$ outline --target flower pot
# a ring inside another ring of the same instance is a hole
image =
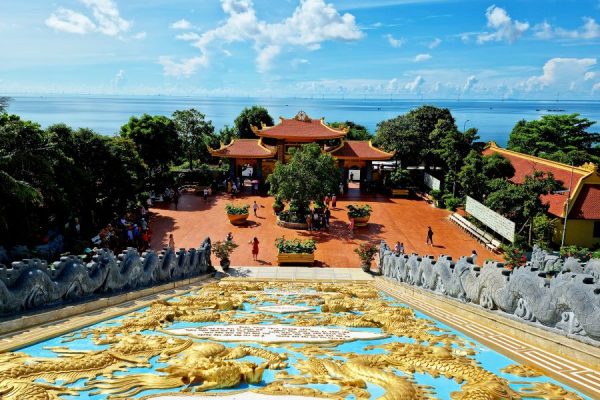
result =
[[[366,216],[364,217],[355,217],[354,220],[354,225],[358,227],[367,226],[370,216]]]
[[[285,263],[290,264],[308,264],[312,265],[314,262],[314,253],[277,253],[277,263],[280,265]]]
[[[220,260],[220,265],[224,271],[228,269],[229,269],[230,263],[231,263],[229,259],[227,258],[225,258]]]
[[[227,216],[231,224],[236,225],[241,225],[245,223],[249,216],[249,214],[227,214]]]
[[[363,263],[361,266],[362,270],[367,273],[370,273],[371,271],[371,265],[370,263],[368,264]]]

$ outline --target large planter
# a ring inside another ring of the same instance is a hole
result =
[[[277,216],[276,224],[279,226],[290,229],[301,230],[307,230],[309,226],[305,223],[297,222],[287,222],[282,220],[278,217]]]
[[[354,225],[358,227],[360,227],[367,226],[370,216],[367,216],[363,217],[355,217],[354,220]]]
[[[236,225],[241,225],[245,224],[249,216],[249,214],[227,214],[227,216],[231,224]]]
[[[277,253],[277,262],[279,265],[286,264],[308,264],[312,265],[314,262],[314,253]]]

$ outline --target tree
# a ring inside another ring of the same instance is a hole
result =
[[[229,144],[234,139],[239,138],[239,135],[235,128],[228,126],[230,125],[225,125],[219,132],[219,139],[221,143],[225,144]]]
[[[178,110],[173,113],[173,121],[181,143],[183,152],[188,162],[188,168],[193,170],[193,163],[194,159],[198,159],[205,163],[211,157],[207,149],[213,142],[215,138],[214,132],[214,128],[210,120],[206,121],[204,114],[192,108],[187,110]]]
[[[348,128],[348,132],[345,138],[348,140],[367,141],[372,139],[373,137],[365,126],[355,123],[351,121],[346,121],[344,122],[334,122],[327,124],[331,127],[337,129]]]
[[[174,122],[167,117],[161,116],[152,116],[145,114],[140,117],[131,117],[127,124],[122,126],[120,132],[121,136],[133,140],[140,155],[152,174],[163,170],[176,160],[180,151],[180,140]]]
[[[445,121],[451,125],[455,123],[454,119],[448,109],[431,106],[422,106],[416,109],[392,119],[380,122],[377,126],[375,140],[376,144],[388,151],[396,151],[396,158],[400,160],[404,166],[423,164],[427,167],[438,164],[439,159],[433,150],[438,148],[442,137],[439,136],[439,132],[433,132],[440,121]]]
[[[586,131],[596,123],[586,118],[581,118],[578,113],[568,115],[545,115],[538,120],[530,121],[520,120],[514,127],[509,136],[508,148],[515,151],[573,165],[581,165],[587,162],[600,163],[600,134]]]
[[[489,156],[482,156],[477,150],[471,150],[468,155],[464,158],[464,163],[457,175],[457,180],[463,195],[472,197],[477,200],[482,201],[492,191],[494,187],[501,185],[508,179],[514,176],[515,171],[510,162],[500,155],[495,153]]]
[[[5,113],[9,103],[11,99],[8,97],[1,97],[0,95],[0,114],[1,114]]]
[[[266,180],[270,185],[270,194],[289,202],[297,211],[298,215],[303,216],[308,209],[311,200],[321,200],[328,194],[336,192],[339,184],[339,172],[332,155],[322,153],[320,148],[315,142],[294,150],[290,161],[286,164],[276,163],[274,171]]]
[[[274,124],[273,118],[270,116],[266,108],[259,106],[253,106],[250,108],[245,107],[235,120],[235,124],[239,137],[244,138],[252,138],[256,137],[250,126],[253,126],[260,129],[263,124],[267,126],[273,126]]]

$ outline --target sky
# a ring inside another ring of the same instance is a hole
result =
[[[0,8],[0,94],[72,94],[312,97],[383,98],[600,100],[600,0],[329,0],[1,0]]]

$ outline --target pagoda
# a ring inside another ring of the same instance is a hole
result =
[[[230,143],[210,152],[215,157],[226,158],[230,160],[230,176],[240,176],[243,167],[253,166],[253,178],[262,182],[273,171],[276,160],[285,163],[290,159],[292,149],[308,143],[317,143],[323,151],[332,155],[337,162],[341,172],[340,181],[347,184],[349,171],[353,169],[360,169],[363,183],[370,185],[373,180],[373,161],[382,161],[389,160],[395,155],[374,147],[370,141],[358,141],[346,140],[348,128],[339,129],[328,126],[323,119],[311,119],[305,112],[301,111],[294,117],[289,119],[281,117],[279,124],[273,126],[251,127],[257,139],[233,139]]]

